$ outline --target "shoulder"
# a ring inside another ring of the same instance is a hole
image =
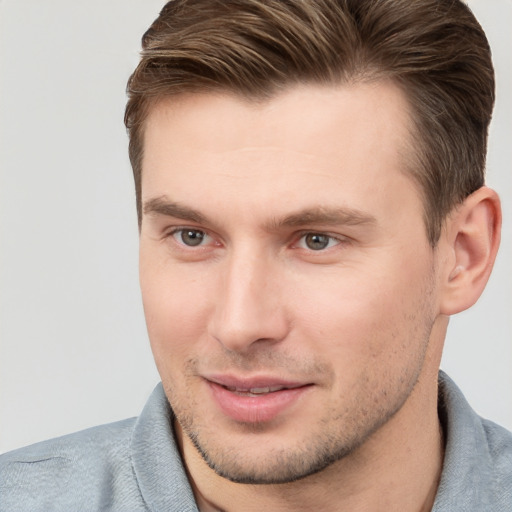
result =
[[[0,456],[0,512],[70,512],[74,511],[131,512],[141,512],[149,510],[178,510],[182,512],[197,512],[195,501],[174,435],[172,411],[160,382],[150,396],[139,417],[90,429],[30,446]]]
[[[486,444],[488,451],[496,482],[499,483],[498,487],[509,489],[510,497],[510,504],[512,507],[512,433],[491,421],[482,418],[482,426],[487,443]]]
[[[134,506],[139,494],[133,474],[130,456],[130,442],[135,422],[135,418],[92,428],[62,437],[46,441],[4,454],[0,456],[0,511],[32,510],[76,510],[77,506],[82,510],[114,510],[116,497],[122,491],[123,499],[131,496]]]
[[[472,409],[459,389],[445,374],[441,372],[439,385],[439,413],[446,441],[443,469],[434,508],[434,512],[449,511],[479,512],[483,510],[490,512],[512,510],[512,433],[497,424],[482,418]]]
[[[125,420],[91,428],[78,432],[38,443],[0,455],[0,467],[4,476],[5,467],[21,464],[32,464],[36,466],[43,461],[54,460],[62,465],[70,462],[77,463],[98,462],[102,460],[107,461],[112,455],[123,457],[133,429],[135,418]]]
[[[472,490],[466,494],[474,494],[473,502],[481,502],[481,507],[477,510],[498,511],[512,510],[512,433],[491,421],[480,417],[482,433],[480,446],[474,452],[474,457],[476,469],[473,474]]]

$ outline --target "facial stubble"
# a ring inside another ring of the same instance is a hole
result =
[[[243,445],[236,446],[216,439],[215,431],[219,426],[202,424],[193,414],[201,408],[195,399],[187,396],[185,407],[179,393],[172,385],[166,385],[166,392],[179,425],[207,465],[220,476],[237,483],[248,484],[282,484],[291,483],[323,471],[333,464],[351,455],[400,410],[413,391],[421,372],[433,323],[431,314],[422,326],[417,325],[412,337],[422,336],[421,347],[415,361],[383,389],[374,389],[372,376],[362,373],[360,381],[360,390],[354,394],[341,411],[336,409],[337,404],[333,403],[317,421],[309,435],[294,446],[286,446],[286,439],[280,448],[263,449],[259,455],[247,454]],[[278,362],[270,363],[273,359],[272,353],[264,353],[265,369],[273,368],[276,373],[280,370],[286,374],[292,368],[304,367],[304,363],[287,360],[285,366],[281,357]],[[259,435],[264,436],[273,427],[263,423],[238,424],[238,432],[252,438]],[[334,370],[323,363],[314,362],[308,366],[307,372],[322,370],[324,376],[329,374],[331,383],[334,379]],[[185,372],[189,379],[197,378],[197,360],[188,360]],[[252,368],[254,363],[245,361],[239,354],[235,354],[238,364]],[[423,304],[416,313],[425,318],[427,305]],[[424,296],[430,298],[430,291]]]

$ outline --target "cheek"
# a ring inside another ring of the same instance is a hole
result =
[[[140,282],[147,328],[152,349],[158,368],[180,365],[194,347],[205,337],[209,306],[209,302],[204,281],[194,272],[186,272],[180,271],[180,267],[175,265],[153,265],[146,258],[141,258],[140,273]]]
[[[333,358],[343,358],[345,367],[361,359],[370,360],[386,354],[390,355],[400,349],[413,331],[417,329],[421,316],[425,314],[426,286],[411,287],[411,283],[417,282],[410,274],[420,270],[404,270],[402,264],[390,264],[372,267],[366,265],[364,269],[348,268],[316,280],[313,285],[303,284],[301,294],[296,294],[292,308],[296,311],[295,316],[299,317],[304,339],[316,340],[315,345],[309,348],[318,350],[318,344],[322,344],[326,353],[330,353]]]

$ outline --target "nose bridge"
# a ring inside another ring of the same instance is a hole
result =
[[[280,301],[281,292],[278,288],[279,282],[273,281],[278,261],[261,250],[257,250],[251,244],[245,244],[231,251],[225,260],[220,280],[219,295],[211,325],[211,334],[227,349],[233,351],[245,351],[254,343],[259,341],[276,342],[282,339],[286,332],[286,322],[283,305]]]

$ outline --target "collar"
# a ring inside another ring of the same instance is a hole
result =
[[[497,474],[498,464],[492,446],[496,439],[503,441],[510,461],[512,443],[510,434],[500,427],[479,417],[470,406],[457,386],[444,372],[440,371],[439,375],[438,410],[446,441],[446,447],[441,478],[432,512],[489,512],[506,510],[498,504],[507,492],[511,493],[510,484],[507,490],[502,485],[496,486],[500,478]]]

